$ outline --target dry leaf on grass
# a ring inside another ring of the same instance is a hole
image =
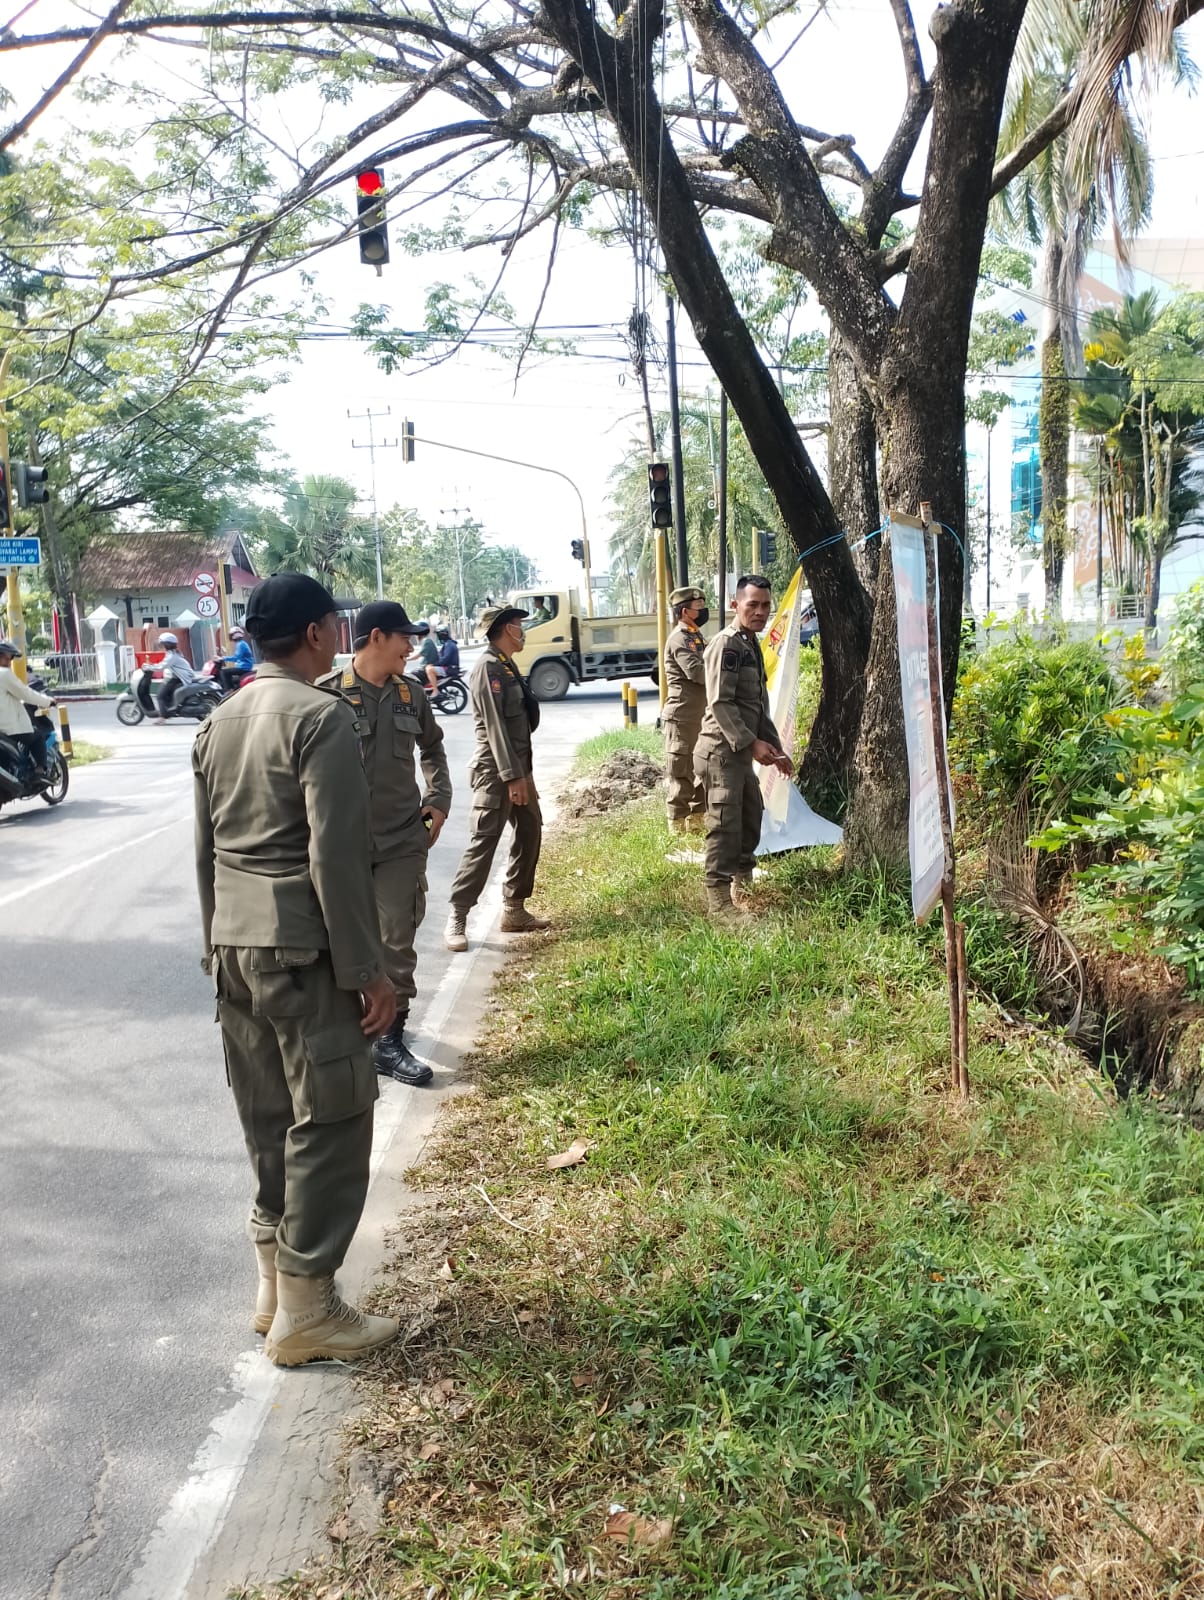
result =
[[[427,1441],[420,1450],[418,1460],[428,1462],[438,1459],[442,1453],[442,1446],[436,1441]]]
[[[522,1310],[517,1313],[517,1320],[519,1324],[526,1325],[536,1321],[536,1313],[529,1310]]]
[[[547,1167],[552,1170],[564,1169],[581,1163],[585,1158],[590,1147],[586,1140],[577,1138],[567,1150],[547,1158]]]
[[[605,1533],[607,1538],[626,1543],[648,1550],[661,1550],[670,1542],[673,1532],[673,1523],[671,1518],[649,1519],[619,1508],[611,1513],[606,1520]]]
[[[455,1278],[455,1262],[454,1258],[448,1257],[441,1264],[437,1270],[437,1276],[441,1279],[449,1281]]]
[[[343,1513],[330,1524],[327,1529],[327,1535],[332,1542],[339,1543],[346,1541],[350,1535],[350,1523],[347,1514]]]
[[[596,1380],[596,1374],[592,1372],[583,1372],[572,1375],[571,1382],[574,1389],[582,1389],[591,1386]]]

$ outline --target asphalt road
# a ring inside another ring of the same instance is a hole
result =
[[[112,1600],[120,1595],[216,1414],[229,1404],[236,1360],[246,1349],[255,1264],[243,1231],[249,1185],[245,1154],[228,1094],[208,981],[201,972],[191,853],[190,727],[120,727],[109,703],[70,707],[73,734],[115,747],[112,760],[72,771],[70,794],[60,809],[29,801],[0,811],[0,900],[3,988],[0,1064],[0,1231],[5,1291],[0,1301],[0,1600]],[[537,739],[537,777],[548,794],[582,739],[621,722],[617,684],[546,705]],[[447,894],[464,840],[466,810],[457,806],[432,857],[428,920],[420,934],[416,1022],[450,958],[440,944]],[[468,713],[443,720],[452,773],[462,790],[473,741]]]

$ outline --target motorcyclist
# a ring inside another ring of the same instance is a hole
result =
[[[167,722],[179,688],[197,681],[198,676],[185,656],[180,652],[178,638],[173,632],[160,633],[158,644],[167,652],[161,664],[163,675],[162,685],[157,696],[158,716],[156,720],[160,723]]]
[[[439,650],[433,631],[429,630],[422,640],[418,653],[418,660],[425,678],[428,695],[437,689],[440,677],[438,663]]]
[[[17,676],[11,664],[23,654],[14,641],[0,638],[0,733],[29,749],[39,774],[46,777],[46,734],[31,719],[30,714],[25,708],[30,706],[44,710],[55,707],[56,701],[51,697],[32,689]]]
[[[447,677],[459,674],[461,667],[458,643],[452,635],[448,623],[439,623],[436,628],[436,637],[438,645],[438,654],[437,665],[441,677]]]
[[[230,692],[239,687],[244,676],[254,671],[254,655],[249,641],[243,629],[237,626],[230,629],[230,638],[233,648],[231,653],[221,658],[218,674],[222,687]]]

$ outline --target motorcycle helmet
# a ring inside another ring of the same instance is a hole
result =
[[[6,657],[15,659],[22,657],[22,652],[16,643],[10,639],[0,639],[0,657]]]
[[[178,637],[173,633],[169,632],[160,633],[158,644],[168,648],[178,648]]]
[[[436,628],[436,637],[443,639],[450,638],[450,629],[448,625],[441,623]]]

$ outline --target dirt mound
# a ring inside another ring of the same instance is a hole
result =
[[[592,776],[575,781],[561,795],[561,815],[570,818],[585,818],[606,814],[642,797],[660,786],[663,776],[662,769],[639,750],[622,748],[613,752]]]

